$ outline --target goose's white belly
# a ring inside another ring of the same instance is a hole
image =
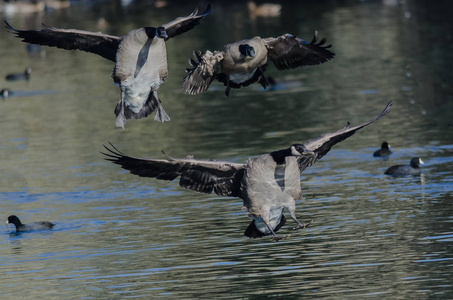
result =
[[[148,87],[147,89],[140,89],[142,90],[134,89],[125,89],[124,94],[124,99],[125,103],[133,112],[138,113],[146,102],[148,98],[151,91],[152,90]]]
[[[238,84],[245,82],[251,79],[253,76],[256,69],[254,69],[253,72],[249,73],[232,73],[228,76],[230,76],[230,80]]]
[[[168,73],[166,53],[165,40],[158,38],[154,38],[147,49],[146,61],[138,63],[138,59],[141,51],[146,48],[146,43],[150,41],[143,28],[131,32],[126,36],[120,44],[117,54],[117,63],[114,72],[114,76],[120,84],[121,88],[124,93],[124,99],[125,105],[129,107],[133,112],[138,113],[148,99],[151,92],[157,90],[161,84],[165,81]]]
[[[296,157],[287,157],[285,167],[279,172],[283,173],[276,173],[276,164],[270,155],[263,155],[248,162],[248,168],[246,169],[245,178],[246,186],[242,186],[244,193],[244,205],[248,208],[250,213],[259,217],[264,212],[269,212],[271,214],[277,214],[278,210],[282,211],[283,208],[293,205],[296,200],[300,199],[302,193],[300,185],[300,173]]]

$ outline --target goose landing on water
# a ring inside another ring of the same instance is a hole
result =
[[[272,235],[275,240],[281,239],[274,233],[285,224],[285,218],[282,211],[286,208],[289,212],[291,217],[297,224],[294,230],[307,227],[296,218],[295,211],[295,202],[303,197],[300,184],[300,174],[308,167],[312,165],[330,151],[331,147],[353,135],[357,131],[383,117],[388,113],[391,106],[391,101],[382,112],[374,119],[354,127],[350,127],[349,121],[344,128],[332,133],[326,133],[304,144],[295,144],[288,148],[266,154],[250,159],[245,164],[208,160],[198,160],[190,157],[183,159],[177,159],[169,157],[165,159],[144,159],[128,156],[122,153],[111,144],[111,148],[104,146],[109,152],[102,154],[107,155],[107,159],[136,175],[143,177],[150,177],[165,180],[173,180],[180,176],[179,183],[181,187],[204,193],[209,193],[213,191],[217,194],[223,196],[238,197],[242,199],[244,204],[253,220],[244,234],[249,237],[253,238]]]
[[[183,93],[195,95],[206,91],[213,80],[216,79],[221,82],[226,86],[225,95],[229,96],[230,88],[238,88],[258,82],[265,88],[269,85],[267,79],[264,75],[264,71],[268,61],[271,60],[279,70],[293,69],[301,66],[316,65],[326,62],[334,57],[334,53],[328,50],[332,45],[325,46],[325,38],[318,42],[317,32],[316,31],[313,40],[309,42],[290,34],[286,34],[276,38],[267,38],[255,37],[251,39],[242,40],[225,46],[223,51],[216,51],[212,52],[208,50],[204,53],[195,51],[192,59],[189,60],[191,67],[186,70],[188,73],[184,79],[182,89]],[[219,63],[222,73],[218,73]]]
[[[203,18],[209,14],[210,10],[209,4],[204,14],[198,15],[197,9],[187,17],[180,17],[159,27],[143,27],[132,31],[121,37],[74,29],[61,29],[50,27],[40,30],[17,30],[5,21],[7,29],[25,42],[61,48],[68,50],[80,50],[97,54],[116,63],[112,76],[115,82],[119,84],[121,92],[121,99],[114,111],[117,117],[116,126],[124,128],[127,119],[137,119],[145,117],[156,110],[155,120],[162,122],[170,120],[162,106],[157,94],[157,90],[167,77],[167,56],[165,43],[168,39],[192,29]]]

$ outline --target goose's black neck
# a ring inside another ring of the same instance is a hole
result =
[[[147,36],[152,39],[153,38],[156,36],[156,28],[154,27],[144,27],[145,31]]]
[[[154,37],[161,38],[166,38],[166,34],[165,29],[164,27],[144,27],[146,34],[150,39],[153,39]]]
[[[278,164],[284,164],[285,162],[285,158],[292,155],[291,150],[290,148],[286,148],[288,149],[278,150],[270,153],[270,154],[275,162]]]

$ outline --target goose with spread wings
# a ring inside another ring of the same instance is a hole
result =
[[[302,192],[300,184],[300,176],[303,171],[329,152],[332,146],[346,139],[362,128],[378,120],[387,114],[391,106],[391,101],[385,108],[376,118],[357,126],[351,127],[349,121],[344,128],[332,133],[326,133],[317,138],[302,144],[293,144],[289,148],[272,152],[250,159],[245,163],[235,163],[224,161],[200,160],[189,157],[182,159],[168,157],[164,159],[145,159],[133,157],[123,154],[110,143],[110,147],[104,146],[108,152],[103,153],[107,159],[136,175],[143,177],[150,177],[165,180],[173,180],[180,176],[179,183],[181,187],[204,193],[214,192],[222,196],[238,197],[242,199],[244,204],[253,220],[244,233],[248,237],[254,238],[272,235],[275,240],[281,239],[275,234],[286,222],[283,212],[287,208],[291,217],[296,223],[295,230],[308,226],[300,222],[295,216],[296,201],[302,198]]]
[[[62,29],[49,27],[39,30],[17,30],[5,21],[6,28],[24,42],[34,44],[38,44],[70,50],[81,50],[99,55],[116,63],[112,75],[115,82],[119,84],[121,92],[121,98],[114,111],[116,118],[116,126],[124,128],[127,119],[136,119],[143,118],[156,111],[154,119],[159,122],[170,121],[169,117],[163,108],[157,93],[159,86],[166,80],[168,72],[167,65],[167,57],[165,41],[191,29],[199,23],[201,19],[208,15],[210,11],[210,4],[202,15],[198,15],[197,8],[188,17],[179,17],[172,21],[159,27],[144,27],[134,30],[123,36],[116,36],[100,33],[74,29]]]
[[[262,38],[258,36],[251,39],[247,39],[225,45],[223,51],[207,51],[203,53],[200,51],[194,51],[193,58],[188,59],[191,67],[186,70],[188,73],[184,79],[182,87],[183,93],[193,95],[205,92],[209,87],[212,81],[216,79],[221,82],[226,86],[225,95],[229,96],[230,88],[238,88],[258,82],[265,88],[270,85],[264,73],[268,60],[272,61],[278,70],[283,70],[292,69],[303,66],[316,65],[326,62],[333,58],[335,54],[329,50],[332,45],[325,45],[326,39],[324,38],[318,42],[318,34],[316,31],[311,42],[308,42],[291,34],[285,34],[276,38],[271,37],[267,38]]]

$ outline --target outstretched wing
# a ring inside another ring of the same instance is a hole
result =
[[[218,69],[218,63],[222,60],[224,56],[223,52],[215,52],[207,51],[203,53],[199,51],[194,51],[193,58],[189,59],[190,68],[186,69],[187,74],[184,78],[183,84],[181,89],[183,93],[187,94],[194,95],[204,92],[208,89],[211,83],[216,77]]]
[[[203,14],[197,15],[199,9],[195,9],[189,16],[185,17],[179,17],[172,21],[161,26],[164,27],[168,37],[166,40],[173,37],[188,31],[194,27],[194,26],[198,25],[200,20],[205,17],[209,14],[212,6],[208,4],[207,8]]]
[[[331,147],[353,135],[357,131],[366,126],[378,120],[386,115],[390,112],[390,107],[392,106],[392,102],[390,101],[380,115],[373,119],[360,125],[354,127],[350,127],[349,121],[345,127],[335,132],[331,133],[326,133],[322,135],[318,138],[311,140],[307,143],[304,143],[304,146],[309,150],[313,151],[315,155],[302,156],[298,158],[299,167],[301,172],[302,172],[308,167],[312,165],[319,159],[320,159],[330,151]]]
[[[115,62],[116,60],[116,53],[122,38],[120,37],[82,30],[70,29],[61,29],[45,26],[45,29],[35,30],[18,30],[12,27],[8,22],[4,21],[8,31],[14,34],[24,42],[32,44],[36,44],[60,48],[68,50],[80,50],[96,54]]]
[[[213,190],[217,195],[239,197],[240,182],[246,165],[228,162],[204,160],[196,160],[192,158],[178,159],[167,157],[167,159],[145,159],[137,158],[125,155],[117,149],[110,143],[111,148],[104,146],[108,153],[100,152],[107,156],[106,160],[109,160],[136,175],[143,177],[150,177],[163,180],[173,180],[180,176],[180,185],[181,187],[203,193],[211,193]]]
[[[273,61],[277,69],[282,70],[297,68],[297,67],[309,65],[315,65],[323,63],[333,58],[335,54],[328,49],[331,45],[324,46],[326,39],[324,38],[318,42],[317,30],[312,41],[308,42],[291,34],[286,34],[276,38],[266,38],[264,40],[268,48],[269,55],[269,59]]]

